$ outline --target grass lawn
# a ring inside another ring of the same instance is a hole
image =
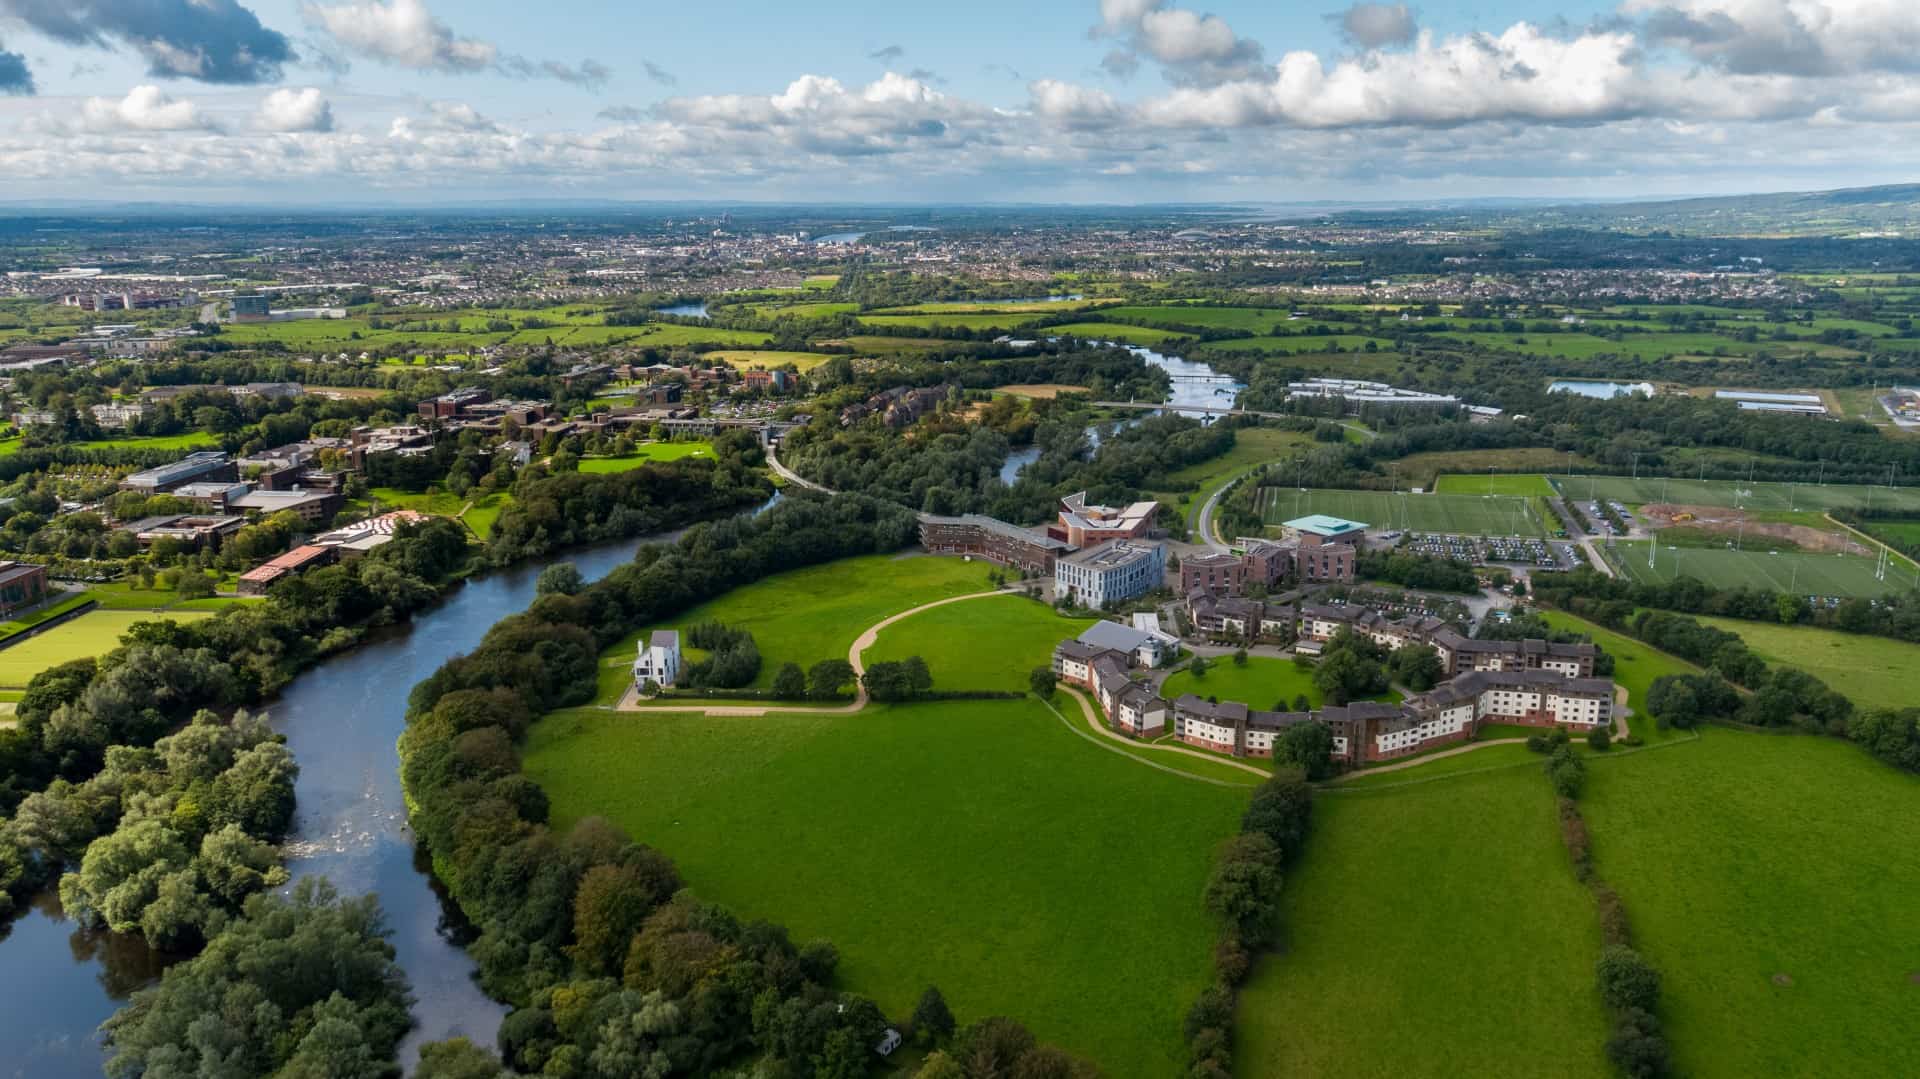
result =
[[[94,610],[53,629],[0,651],[0,686],[23,687],[38,673],[53,666],[79,658],[102,655],[118,647],[122,635],[136,622],[157,620],[188,621],[211,617],[208,611],[170,611],[162,613],[107,610]]]
[[[1548,483],[1543,474],[1494,474],[1485,475],[1457,474],[1437,476],[1433,489],[1440,494],[1530,496],[1555,497],[1556,493]]]
[[[487,538],[495,521],[512,499],[505,491],[483,495],[476,491],[463,498],[434,486],[426,492],[408,492],[393,488],[374,488],[368,493],[379,502],[381,512],[404,509],[462,520],[482,541]],[[591,458],[580,461],[581,471],[616,471],[621,469],[596,469],[587,467]],[[636,459],[622,459],[634,461],[624,467],[633,467],[641,462]]]
[[[1794,626],[1721,618],[1696,616],[1700,622],[1739,634],[1749,647],[1770,664],[1798,669],[1819,678],[1863,708],[1902,708],[1914,705],[1913,676],[1920,668],[1920,645],[1878,637],[1853,634],[1807,626]]]
[[[1095,321],[1085,321],[1046,327],[1046,333],[1051,336],[1072,336],[1093,340],[1105,340],[1150,347],[1162,345],[1171,342],[1182,342],[1192,339],[1192,334],[1172,330]]]
[[[1226,453],[1212,459],[1191,465],[1167,475],[1151,493],[1160,500],[1184,507],[1189,528],[1193,527],[1207,494],[1229,480],[1242,475],[1261,465],[1272,463],[1300,448],[1311,444],[1311,435],[1260,426],[1236,429],[1234,446]]]
[[[1543,536],[1544,526],[1534,499],[1500,495],[1490,497],[1483,494],[1397,494],[1393,492],[1269,487],[1261,492],[1261,508],[1267,522],[1275,525],[1309,514],[1325,514],[1365,523],[1375,532],[1394,529],[1467,535]]]
[[[1023,597],[1011,595],[963,602],[932,609],[887,627],[864,655],[868,664],[918,655],[927,661],[937,690],[1027,690],[1030,671],[1050,664],[1052,650],[1063,639],[1074,637],[1094,623],[1092,619],[1062,617],[1049,606]]]
[[[0,623],[0,640],[10,637],[49,620],[85,603],[91,596],[86,592],[72,592],[33,612]]]
[[[1698,667],[1629,637],[1606,629],[1594,623],[1560,611],[1541,609],[1540,613],[1553,628],[1583,633],[1615,660],[1615,668],[1612,678],[1628,691],[1628,701],[1635,714],[1628,722],[1631,733],[1651,742],[1668,740],[1679,732],[1658,730],[1647,716],[1645,706],[1646,693],[1654,680],[1666,674],[1698,673]]]
[[[1623,895],[1638,945],[1663,974],[1663,1015],[1675,1053],[1676,1073],[1703,1078],[1771,1075],[1887,1076],[1920,1074],[1920,978],[1920,856],[1907,823],[1920,816],[1920,782],[1837,740],[1709,729],[1698,743],[1593,764],[1583,800],[1599,872]]]
[[[1569,480],[1557,476],[1554,482],[1571,496],[1582,499],[1604,498],[1632,505],[1660,502],[1688,505],[1729,506],[1760,510],[1827,510],[1845,508],[1911,509],[1920,514],[1920,487],[1893,487],[1837,484],[1817,485],[1653,477],[1636,480],[1626,476],[1577,476]]]
[[[133,579],[89,585],[85,595],[97,601],[102,609],[148,611],[174,609],[216,609],[236,603],[254,601],[238,597],[217,596],[194,599],[182,599],[177,592],[159,587],[141,589]]]
[[[1920,587],[1920,569],[1902,560],[1893,561],[1884,580],[1876,578],[1877,558],[1862,555],[1681,546],[1671,548],[1662,542],[1650,567],[1646,541],[1622,541],[1607,544],[1603,549],[1620,574],[1638,581],[1660,585],[1686,575],[1719,589],[1756,588],[1805,596],[1875,597]]]
[[[1230,657],[1209,657],[1207,674],[1197,679],[1188,668],[1168,676],[1161,693],[1170,701],[1188,693],[1244,703],[1257,710],[1272,710],[1278,702],[1286,702],[1282,708],[1291,710],[1294,696],[1304,693],[1316,709],[1323,703],[1322,695],[1312,682],[1313,668],[1299,669],[1291,659],[1250,656],[1245,667],[1236,665]]]
[[[652,629],[685,627],[714,619],[752,631],[764,662],[754,686],[768,689],[782,664],[792,660],[804,668],[823,659],[845,658],[856,637],[882,619],[932,600],[991,589],[989,564],[944,557],[873,555],[809,567],[770,577],[695,608],[667,626],[641,627],[602,654],[601,703],[615,703],[627,684],[638,640]],[[1045,654],[1021,667],[1024,689],[1024,671],[1049,661]],[[618,691],[607,697],[617,677]]]
[[[178,435],[97,440],[74,443],[75,448],[85,450],[117,449],[172,450],[187,451],[191,450],[217,448],[219,444],[215,437],[199,432],[193,432]]]
[[[1558,834],[1552,791],[1536,768],[1515,768],[1391,791],[1327,794],[1316,800],[1312,835],[1299,867],[1288,875],[1282,900],[1283,952],[1262,960],[1240,999],[1235,1053],[1238,1075],[1340,1077],[1472,1076],[1476,1079],[1611,1076],[1602,1050],[1607,1024],[1590,974],[1601,945],[1592,900],[1574,878]]]
[[[712,444],[699,440],[648,442],[637,445],[633,454],[623,457],[582,457],[578,463],[578,471],[585,473],[606,473],[626,471],[651,461],[670,461],[693,457],[713,457]]]
[[[721,361],[738,368],[762,368],[769,369],[791,365],[803,373],[823,364],[834,357],[827,354],[797,351],[757,350],[726,350],[705,353],[701,359]]]
[[[1163,1077],[1184,1071],[1181,1015],[1208,978],[1213,929],[1199,902],[1215,845],[1236,830],[1247,793],[1162,773],[1078,740],[1036,701],[944,702],[880,709],[857,716],[778,716],[755,720],[623,715],[587,709],[555,713],[535,725],[526,748],[526,771],[550,795],[557,827],[598,813],[669,854],[694,892],[729,905],[743,917],[779,921],[800,941],[825,936],[840,949],[840,981],[903,1019],[925,985],[938,984],[961,1023],[994,1013],[1018,1016],[1041,1037],[1099,1062],[1110,1077]]]

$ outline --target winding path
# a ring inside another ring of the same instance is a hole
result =
[[[770,469],[787,482],[809,490],[827,494],[834,494],[832,490],[805,478],[794,472],[778,460],[776,445],[771,444],[767,447],[766,459]]]
[[[615,710],[625,712],[652,712],[701,713],[710,716],[757,717],[773,713],[810,714],[855,714],[867,707],[871,701],[860,677],[866,673],[863,654],[877,639],[881,631],[900,621],[931,609],[958,602],[1021,593],[1012,589],[996,589],[935,600],[892,615],[869,627],[851,645],[847,659],[855,674],[856,696],[850,704],[836,707],[797,706],[780,703],[757,705],[640,704],[636,687],[629,686]]]
[[[1129,750],[1115,750],[1141,760],[1132,750],[1158,752],[1200,759],[1232,767],[1247,772],[1264,780],[1273,776],[1271,771],[1230,757],[1182,746],[1160,745],[1136,741],[1119,733],[1101,721],[1097,711],[1088,697],[1077,688],[1062,686],[1063,691],[1078,702],[1087,724],[1097,734],[1109,740],[1128,746]],[[1197,776],[1192,773],[1171,769],[1143,760],[1143,763],[1185,776],[1222,785],[1240,786],[1240,784]],[[1077,726],[1067,721],[1076,734],[1083,734]]]

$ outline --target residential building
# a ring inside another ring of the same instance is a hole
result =
[[[49,587],[46,567],[38,564],[0,561],[0,615],[8,615],[39,604],[48,597]]]
[[[145,416],[145,406],[136,402],[123,404],[103,404],[90,406],[90,411],[98,425],[104,428],[113,429],[122,429]]]
[[[1270,601],[1229,596],[1217,597],[1200,588],[1187,593],[1188,617],[1195,631],[1210,636],[1228,636],[1240,639],[1256,638],[1289,639],[1295,636],[1296,610],[1289,600],[1293,594]]]
[[[1035,575],[1046,576],[1054,574],[1059,557],[1073,552],[1072,545],[1039,532],[980,515],[945,517],[923,514],[920,518],[921,543],[929,552],[979,557]]]
[[[1448,677],[1476,671],[1516,671],[1543,670],[1574,678],[1591,678],[1599,651],[1595,645],[1585,642],[1552,642],[1536,639],[1510,641],[1471,639],[1437,618],[1394,620],[1361,606],[1311,606],[1301,607],[1297,634],[1303,642],[1325,642],[1346,627],[1392,651],[1409,644],[1423,644],[1433,647]]]
[[[1165,580],[1165,549],[1163,545],[1126,540],[1113,540],[1057,559],[1054,568],[1056,594],[1079,606],[1097,608],[1143,595],[1162,586]]]
[[[264,595],[275,583],[314,567],[330,564],[335,561],[339,553],[337,548],[310,544],[297,547],[240,575],[236,589],[243,595]]]
[[[1159,667],[1178,652],[1178,641],[1168,635],[1156,632],[1147,632],[1114,621],[1100,621],[1091,626],[1077,638],[1081,643],[1126,654],[1133,665],[1143,667]]]
[[[681,666],[680,636],[675,630],[653,631],[639,646],[633,669],[633,680],[638,687],[650,682],[661,687],[672,687],[676,682]]]

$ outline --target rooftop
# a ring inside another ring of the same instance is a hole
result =
[[[1365,530],[1368,526],[1364,523],[1352,521],[1323,514],[1313,514],[1285,522],[1285,527],[1298,531],[1309,532],[1326,537],[1334,537]]]

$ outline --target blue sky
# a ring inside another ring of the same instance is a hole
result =
[[[423,201],[460,197],[562,197],[1080,201],[1416,199],[1472,195],[1619,196],[1846,186],[1911,179],[1920,148],[1920,11],[1911,0],[1617,0],[1613,3],[1186,3],[1181,0],[984,0],[953,6],[870,2],[643,4],[421,0],[0,0],[0,130],[8,197]]]

